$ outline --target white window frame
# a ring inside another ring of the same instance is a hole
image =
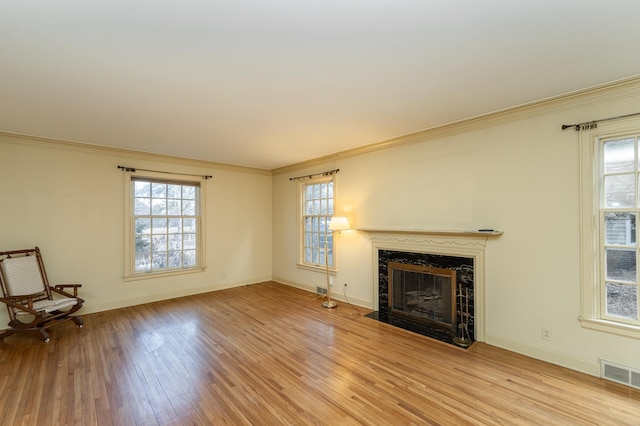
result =
[[[604,251],[603,230],[601,224],[601,205],[602,190],[600,166],[602,153],[602,141],[633,136],[640,134],[640,121],[636,118],[606,123],[601,123],[594,129],[581,131],[580,138],[580,184],[581,198],[580,203],[581,245],[581,313],[579,319],[584,328],[640,339],[640,325],[631,323],[606,316],[605,308],[604,273]],[[636,223],[636,232],[640,231]]]
[[[201,272],[206,269],[205,241],[206,231],[205,227],[206,185],[206,180],[200,180],[196,177],[174,174],[147,172],[124,172],[125,206],[124,265],[123,281],[131,281],[172,276]],[[199,186],[197,205],[197,225],[196,249],[197,253],[196,264],[191,267],[148,272],[135,272],[135,234],[133,202],[133,183],[134,179],[146,179],[170,183],[187,184],[194,184]]]
[[[329,248],[329,255],[328,260],[330,273],[334,274],[337,272],[336,265],[336,253],[333,233],[328,230],[328,222],[335,213],[336,197],[336,182],[334,175],[324,176],[299,180],[298,185],[298,266],[305,269],[327,272],[324,255],[318,259],[322,261],[318,263],[307,263],[305,259],[305,207],[306,197],[305,193],[307,185],[311,185],[332,182],[333,188],[333,195],[332,199],[333,209],[326,215],[327,221],[327,228],[324,236],[326,243]],[[318,243],[324,245],[324,240]],[[319,249],[323,254],[325,252]]]

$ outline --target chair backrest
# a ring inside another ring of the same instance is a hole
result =
[[[11,296],[32,295],[42,293],[44,297],[49,297],[49,291],[41,266],[37,250],[27,255],[13,257],[13,256],[0,260],[0,272],[2,276],[3,291],[6,296]]]

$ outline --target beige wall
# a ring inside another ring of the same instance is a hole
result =
[[[307,289],[324,286],[325,275],[296,267],[296,186],[288,177],[338,168],[336,183],[338,214],[346,213],[356,228],[460,230],[491,228],[505,231],[501,237],[489,240],[486,252],[486,342],[593,374],[599,374],[599,357],[639,368],[640,340],[583,329],[577,319],[580,313],[579,134],[572,129],[562,131],[560,125],[640,112],[640,83],[636,82],[468,122],[406,138],[389,148],[337,155],[330,160],[276,171],[273,182],[273,275],[276,280]],[[347,283],[349,300],[365,306],[373,306],[372,245],[367,233],[355,230],[342,233],[337,241],[338,269],[336,298],[341,298],[342,283]],[[542,327],[552,331],[552,342],[542,341]]]
[[[51,283],[82,282],[81,296],[87,300],[82,312],[87,313],[269,280],[271,275],[271,173],[198,162],[43,141],[0,134],[0,195],[0,251],[40,246]],[[206,181],[206,272],[126,282],[122,280],[124,263],[124,202],[125,174],[117,169],[118,165],[174,172],[213,175],[212,179]],[[8,319],[4,307],[0,313],[0,328],[5,328]]]

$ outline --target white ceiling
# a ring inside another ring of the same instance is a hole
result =
[[[0,131],[152,152],[261,168],[269,170],[487,113],[640,74],[640,0],[97,0],[0,0]]]

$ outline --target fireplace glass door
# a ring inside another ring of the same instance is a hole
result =
[[[456,283],[455,270],[435,268],[424,266],[389,262],[389,306],[391,315],[399,315],[416,321],[433,323],[448,328],[455,328],[456,324],[455,284]]]

